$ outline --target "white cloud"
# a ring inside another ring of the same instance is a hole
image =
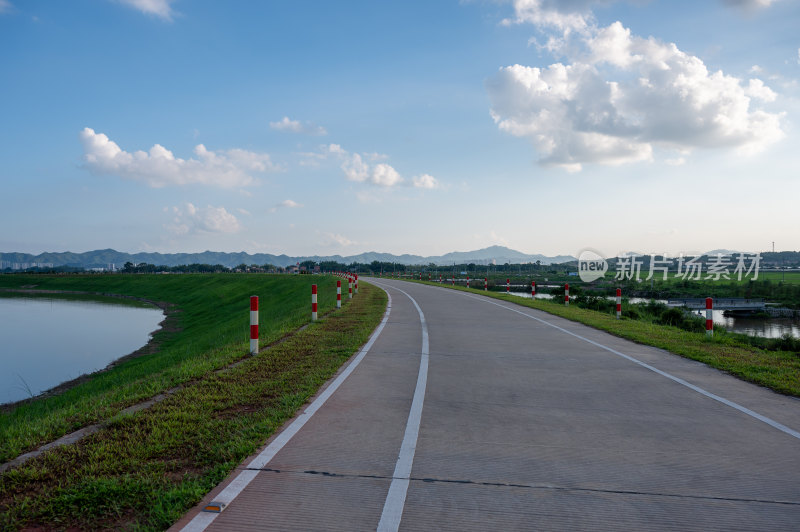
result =
[[[428,174],[423,174],[412,179],[413,186],[417,188],[432,189],[439,188],[440,186],[439,182],[432,176]]]
[[[326,146],[323,146],[323,150],[330,154],[341,155],[346,155],[347,153],[340,145],[336,144],[330,144]]]
[[[271,208],[269,212],[275,212],[279,209],[284,208],[300,208],[304,206],[290,199],[286,199],[278,203]]]
[[[391,187],[400,184],[404,181],[398,172],[390,165],[383,163],[372,165],[364,161],[361,155],[357,153],[349,154],[337,145],[331,145],[331,147],[336,147],[336,151],[330,151],[344,159],[342,163],[341,167],[347,179],[351,181],[360,182],[367,182],[378,186]]]
[[[148,15],[152,15],[170,22],[175,14],[170,5],[176,0],[117,0],[121,3],[138,10]]]
[[[777,96],[769,87],[765,86],[762,80],[758,79],[750,79],[748,85],[744,91],[746,95],[752,98],[761,100],[765,102],[772,102],[776,100]]]
[[[13,6],[12,5],[9,0],[0,0],[0,14],[7,13],[5,12],[10,12]]]
[[[602,3],[607,4],[613,2],[592,0],[514,0],[514,6],[515,16],[514,20],[507,19],[503,21],[504,24],[517,23],[531,23],[539,26],[552,27],[564,31],[584,31],[593,19],[590,5]]]
[[[326,159],[330,157],[341,161],[341,168],[346,178],[351,181],[371,184],[386,188],[390,188],[400,185],[409,185],[414,187],[431,189],[440,187],[439,181],[427,174],[423,174],[412,179],[410,183],[404,179],[394,167],[386,163],[376,162],[388,159],[387,155],[375,152],[369,153],[350,153],[337,144],[320,145],[320,154],[302,154],[306,159],[305,165],[316,165],[320,159]],[[375,196],[363,193],[361,202],[375,202]]]
[[[296,120],[290,120],[286,115],[281,121],[275,122],[270,122],[270,128],[280,131],[287,131],[295,133],[319,136],[327,135],[327,132],[324,127],[316,125],[310,122],[302,123]]]
[[[345,174],[348,180],[360,182],[366,181],[368,179],[370,171],[369,165],[363,162],[361,157],[358,153],[351,156],[344,156],[346,157],[341,167]]]
[[[571,171],[580,170],[583,163],[618,164],[652,160],[655,146],[685,152],[697,148],[736,148],[745,153],[753,153],[782,138],[781,114],[770,113],[753,105],[756,101],[770,102],[775,100],[776,94],[759,79],[751,79],[746,86],[740,79],[720,72],[710,72],[699,58],[683,52],[674,44],[633,36],[629,30],[617,22],[605,28],[587,27],[582,35],[568,35],[552,49],[570,60],[570,64],[555,63],[546,68],[515,65],[503,68],[487,86],[492,106],[491,114],[500,129],[516,136],[529,138],[545,164],[561,166]]]
[[[239,231],[241,227],[236,217],[223,207],[208,206],[204,208],[198,208],[191,203],[187,203],[182,207],[173,207],[172,211],[174,215],[172,223],[164,226],[177,235],[204,233],[234,233]]]
[[[328,245],[334,243],[340,246],[349,247],[357,244],[358,243],[340,234],[330,233],[324,233],[324,237],[326,238],[326,242],[323,243],[323,245]]]
[[[279,169],[271,161],[269,155],[238,149],[217,152],[209,150],[202,144],[197,145],[194,151],[197,158],[184,159],[176,158],[171,151],[158,144],[154,145],[148,152],[138,151],[131,153],[123,150],[104,134],[96,132],[90,128],[86,128],[79,134],[84,150],[85,167],[96,174],[115,175],[128,179],[142,181],[155,188],[171,185],[202,184],[229,187],[245,186],[253,184],[254,180],[249,173],[273,171]]]
[[[402,182],[403,178],[399,174],[392,166],[384,163],[381,163],[374,166],[371,171],[369,179],[372,183],[382,186],[390,187]]]

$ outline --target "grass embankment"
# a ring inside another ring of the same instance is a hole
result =
[[[800,355],[793,352],[764,350],[753,347],[735,335],[719,333],[709,339],[704,332],[688,332],[677,327],[662,325],[645,321],[624,318],[618,321],[612,314],[579,308],[548,300],[533,300],[493,292],[448,285],[443,285],[447,288],[483,295],[543,311],[574,321],[585,324],[635,342],[664,349],[676,354],[698,361],[747,381],[766,387],[783,394],[800,396]],[[441,285],[424,281],[423,284]]]
[[[148,409],[132,415],[117,415],[105,428],[73,445],[57,448],[0,476],[0,529],[19,529],[23,527],[156,530],[168,527],[201,498],[299,409],[316,390],[366,341],[383,314],[387,298],[383,291],[362,283],[360,293],[343,307],[257,356],[245,356],[243,363],[217,374],[208,368],[176,393]],[[304,301],[304,322],[308,320],[309,280],[299,277],[260,278],[274,291],[284,289],[291,293],[299,287]],[[211,338],[212,347],[206,355],[224,363],[240,356],[245,346],[237,340],[220,350],[231,354],[213,354],[218,349]],[[194,297],[216,299],[220,296],[213,289],[205,297],[200,292]],[[254,276],[241,276],[250,280],[246,293],[253,292]],[[227,284],[224,279],[210,279],[213,283]],[[319,284],[329,282],[323,278],[313,278]],[[202,292],[203,282],[195,288]]]
[[[220,274],[216,275],[94,275],[46,276],[0,275],[0,288],[30,288],[36,290],[62,290],[124,295],[172,304],[170,321],[152,338],[159,355],[148,355],[126,360],[109,371],[93,375],[90,379],[57,396],[38,399],[0,414],[0,463],[83,426],[109,418],[125,408],[180,384],[199,378],[246,355],[249,341],[249,295],[260,295],[260,341],[262,345],[273,342],[307,322],[310,314],[310,284],[320,284],[319,304],[321,313],[335,306],[335,281],[332,277],[247,275]]]

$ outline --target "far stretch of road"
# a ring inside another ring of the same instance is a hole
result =
[[[798,530],[800,526],[800,401],[741,381],[713,369],[654,348],[640,345],[542,312],[478,295],[401,281],[371,279],[391,296],[389,313],[367,346],[308,408],[203,502],[221,500],[228,504],[220,514],[191,511],[174,529],[199,530],[597,530]]]

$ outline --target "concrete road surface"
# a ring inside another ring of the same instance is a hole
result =
[[[313,404],[255,457],[247,461],[203,502],[220,501],[228,504],[220,514],[194,510],[173,528],[177,530],[665,530],[800,530],[800,402],[744,382],[707,367],[654,348],[642,346],[542,312],[462,292],[392,280],[374,279],[391,296],[388,317],[365,349]]]

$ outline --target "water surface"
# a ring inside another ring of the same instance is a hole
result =
[[[800,321],[789,318],[755,318],[743,316],[726,316],[722,310],[712,310],[712,317],[715,327],[721,327],[731,332],[739,333],[768,338],[778,338],[788,334],[796,338],[800,338]],[[629,303],[647,303],[652,300],[645,298],[628,298]],[[530,292],[510,292],[511,295],[526,298],[531,298]],[[535,299],[551,299],[551,294],[537,293]],[[705,310],[692,312],[705,318]],[[666,304],[667,300],[654,300],[654,301]],[[606,296],[610,300],[615,300],[615,296]]]
[[[146,344],[164,316],[160,309],[144,308],[86,301],[34,298],[12,298],[0,297],[0,363],[3,369],[0,373],[0,403],[12,402],[38,394],[66,381],[103,368],[113,361],[138,349]]]

